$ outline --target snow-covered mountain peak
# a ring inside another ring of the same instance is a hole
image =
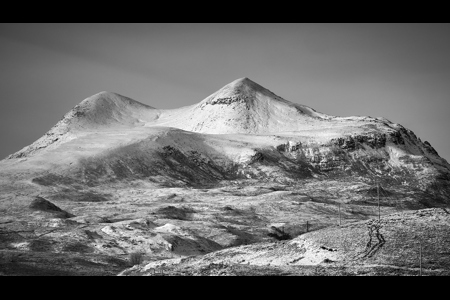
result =
[[[246,77],[245,77],[234,80],[220,89],[203,100],[200,104],[228,104],[236,102],[244,103],[248,103],[250,104],[255,101],[261,100],[262,97],[268,97],[274,101],[286,101],[272,92],[255,82]]]
[[[330,116],[320,113],[309,107],[288,101],[246,77],[235,80],[221,88],[196,105],[188,108],[182,113],[170,119],[164,117],[165,112],[161,117],[166,120],[165,125],[196,132],[219,134],[241,133],[250,134],[261,134],[278,132],[295,131],[308,128],[311,124],[321,120],[333,118]]]
[[[103,91],[86,98],[75,107],[81,107],[86,110],[91,109],[95,109],[100,108],[104,110],[117,109],[153,109],[153,107],[147,105],[122,95],[113,92]]]
[[[233,81],[222,88],[218,91],[217,96],[238,96],[236,95],[245,96],[252,96],[257,92],[261,92],[263,93],[267,91],[265,88],[253,81],[246,77],[244,77]]]

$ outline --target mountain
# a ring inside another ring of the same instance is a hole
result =
[[[157,176],[172,178],[183,184],[202,184],[234,179],[261,178],[295,180],[303,178],[320,178],[362,176],[370,179],[412,186],[445,198],[450,196],[447,189],[450,171],[450,166],[427,141],[423,142],[411,131],[384,118],[360,117],[336,117],[317,112],[312,108],[287,101],[247,78],[241,78],[230,83],[197,104],[177,109],[164,110],[156,109],[115,93],[103,92],[87,98],[77,105],[45,135],[34,143],[9,156],[7,161],[27,158],[26,169],[32,161],[42,169],[47,164],[53,171],[49,173],[53,176],[58,169],[58,176],[70,177],[70,180],[97,183],[107,180],[119,180],[123,178],[151,178]]]
[[[320,113],[309,107],[288,101],[247,78],[240,78],[228,84],[196,104],[176,109],[158,109],[115,93],[102,92],[85,99],[71,110],[53,127],[37,141],[0,161],[0,209],[6,217],[0,217],[0,224],[6,224],[7,231],[0,235],[0,251],[46,251],[50,253],[74,253],[74,261],[87,255],[111,255],[118,259],[138,250],[149,260],[183,257],[192,254],[199,255],[241,245],[292,239],[305,233],[305,222],[310,230],[322,230],[343,219],[347,222],[365,221],[380,214],[387,215],[404,211],[436,207],[447,208],[450,203],[450,166],[427,141],[423,141],[410,130],[386,119],[360,116],[340,117]],[[36,199],[49,202],[67,213],[68,218],[57,218],[50,214],[30,209],[30,203]],[[35,232],[28,237],[12,234],[24,230]],[[37,233],[47,227],[48,233]]]

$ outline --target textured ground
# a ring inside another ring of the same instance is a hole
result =
[[[210,260],[206,259],[195,268],[188,267],[182,272],[183,264],[170,274],[208,274],[209,271],[200,271],[211,263],[218,264],[223,263],[230,274],[242,275],[275,274],[348,274],[352,273],[375,274],[385,272],[389,274],[417,274],[415,263],[393,262],[366,262],[355,270],[352,262],[349,266],[344,259],[338,262],[333,251],[319,250],[332,256],[313,256],[310,260],[311,266],[301,266],[286,264],[266,263],[276,257],[289,261],[299,259],[303,253],[296,256],[289,252],[270,252],[258,260],[245,258],[261,256],[261,252],[284,245],[296,238],[306,237],[315,232],[314,238],[330,249],[340,248],[339,241],[356,242],[345,233],[358,234],[358,252],[369,237],[366,222],[377,218],[378,210],[376,193],[373,186],[367,184],[341,181],[306,181],[296,186],[270,182],[262,185],[250,180],[231,184],[226,182],[221,186],[200,189],[173,187],[156,187],[144,182],[134,182],[125,186],[105,186],[73,195],[57,192],[52,195],[40,195],[74,217],[65,217],[59,212],[37,210],[30,207],[35,196],[23,186],[21,195],[3,198],[0,222],[0,247],[3,275],[36,274],[42,270],[42,275],[53,274],[89,274],[110,275],[120,272],[129,267],[129,255],[136,252],[143,253],[143,264],[153,261],[201,256],[208,253],[216,254]],[[382,224],[391,220],[405,226],[395,234],[401,237],[407,233],[410,239],[414,233],[407,215],[400,218],[396,213],[425,207],[417,203],[415,194],[407,189],[400,191],[387,190],[386,186],[380,196]],[[442,208],[440,214],[428,216],[422,220],[427,227],[434,226],[428,233],[446,235],[449,231],[445,222],[440,222],[447,216]],[[53,264],[52,258],[66,256],[65,263]],[[429,236],[427,241],[433,243],[440,239]],[[104,262],[107,258],[114,263],[106,267]],[[234,253],[245,251],[241,258]],[[233,247],[250,244],[243,249]],[[385,238],[394,233],[384,232]],[[323,262],[327,257],[333,264]],[[448,262],[448,257],[443,255],[442,260]],[[343,234],[343,239],[332,240]],[[440,275],[440,270],[429,273]],[[386,254],[399,253],[397,249]],[[396,246],[403,245],[401,238]],[[350,250],[346,255],[354,255]],[[389,249],[389,243],[383,249]]]
[[[449,248],[450,244],[450,213],[443,209],[426,209],[413,212],[397,213],[366,221],[357,222],[340,226],[334,226],[304,234],[289,241],[256,244],[231,248],[214,252],[201,257],[164,260],[133,267],[121,273],[121,275],[153,275],[163,273],[167,275],[413,275],[448,276],[450,272]]]

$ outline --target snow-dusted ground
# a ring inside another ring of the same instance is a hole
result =
[[[420,208],[441,204],[427,191],[422,190],[437,182],[445,187],[450,165],[436,154],[434,149],[401,125],[382,118],[360,117],[336,117],[320,113],[309,107],[289,102],[245,77],[227,85],[195,105],[169,110],[156,109],[115,93],[101,92],[82,101],[40,139],[0,162],[0,210],[9,217],[0,221],[18,228],[27,224],[35,230],[40,228],[59,229],[44,236],[54,242],[53,251],[65,251],[67,242],[80,243],[95,253],[121,255],[136,251],[146,251],[149,259],[177,257],[205,253],[225,247],[270,240],[267,234],[276,227],[293,236],[303,233],[305,222],[309,220],[318,228],[336,223],[338,218],[338,204],[342,204],[342,215],[349,220],[362,220],[377,213],[369,193],[373,187],[372,176],[386,176],[392,196],[383,200],[381,211],[385,214],[409,208]],[[255,265],[311,264],[337,259],[335,252],[319,248],[305,241],[307,250],[294,257],[289,253],[278,259],[268,254],[245,253],[241,258]],[[34,196],[46,197],[74,215],[73,223],[58,221],[36,212],[30,213],[27,206]],[[16,236],[6,247],[29,249],[34,243]]]

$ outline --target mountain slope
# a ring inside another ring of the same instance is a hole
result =
[[[30,145],[11,155],[7,158],[18,158],[28,156],[36,152],[37,150],[45,148],[55,143],[58,145],[76,137],[78,132],[100,130],[103,128],[126,127],[130,127],[142,125],[144,119],[148,121],[157,118],[157,113],[154,108],[118,94],[109,92],[101,92],[87,98],[73,108],[54,126],[43,136],[35,142]]]

